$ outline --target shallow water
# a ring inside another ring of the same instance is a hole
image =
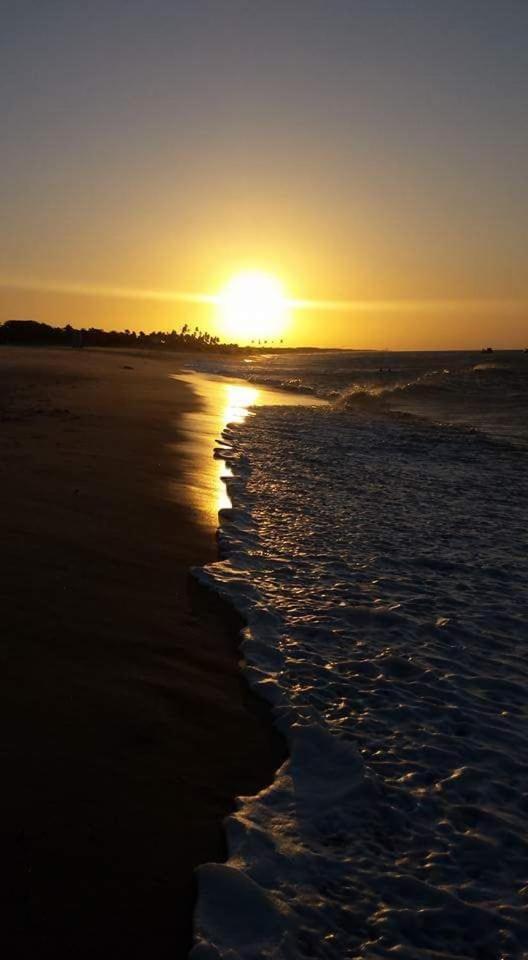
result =
[[[174,378],[188,383],[199,400],[198,408],[184,412],[178,424],[178,431],[183,434],[175,448],[181,462],[181,474],[173,480],[172,492],[179,500],[178,487],[183,483],[185,487],[185,499],[190,500],[198,521],[209,530],[216,531],[220,511],[232,505],[222,478],[232,473],[221,457],[212,456],[215,445],[221,443],[222,434],[228,424],[240,423],[253,414],[250,408],[256,408],[262,405],[270,406],[313,403],[310,398],[291,396],[271,387],[250,385],[242,379],[209,375],[194,371],[183,374],[175,374]]]
[[[229,863],[201,868],[195,958],[418,957],[518,958],[528,952],[528,843],[525,826],[528,809],[528,721],[526,508],[528,487],[524,450],[464,427],[446,426],[355,403],[335,408],[265,408],[223,434],[232,451],[224,453],[235,476],[227,484],[235,509],[224,513],[220,541],[222,561],[196,573],[203,583],[226,594],[246,618],[245,669],[250,682],[273,706],[276,721],[287,735],[292,755],[267,791],[243,800],[228,824]]]
[[[244,358],[200,359],[200,369],[205,372],[243,378],[254,384],[282,390],[285,395],[312,395],[346,407],[368,404],[370,409],[403,411],[444,423],[460,423],[528,447],[528,354],[518,351],[498,351],[492,354],[453,351],[443,352],[333,351],[311,352],[294,351],[274,354],[257,354]]]

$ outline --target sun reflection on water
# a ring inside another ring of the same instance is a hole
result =
[[[181,448],[183,455],[182,463],[183,475],[175,486],[184,481],[185,495],[190,498],[200,517],[211,529],[216,529],[218,522],[218,512],[232,506],[224,480],[233,475],[229,466],[219,456],[213,456],[213,451],[223,444],[222,434],[228,423],[241,424],[250,413],[249,407],[259,402],[261,391],[255,387],[218,378],[201,376],[193,373],[175,375],[176,379],[183,380],[190,384],[201,402],[201,408],[184,414],[183,423],[185,438]]]
[[[225,384],[226,396],[226,404],[223,415],[226,425],[231,422],[236,423],[240,423],[245,420],[249,412],[248,408],[257,403],[259,395],[259,390],[255,388],[231,383]]]
[[[222,435],[228,424],[239,424],[252,414],[251,407],[260,405],[321,404],[316,398],[259,388],[243,382],[228,381],[218,376],[184,372],[174,375],[175,379],[182,380],[190,385],[200,404],[200,408],[184,413],[181,426],[184,436],[183,442],[178,448],[181,455],[182,474],[173,484],[174,495],[189,498],[201,522],[205,523],[210,530],[218,528],[218,512],[232,506],[224,480],[233,475],[229,465],[217,455],[213,457],[213,451],[220,448],[225,442]]]
[[[221,419],[223,423],[220,434],[229,423],[242,423],[250,413],[249,407],[257,403],[259,392],[256,388],[232,383],[222,384],[225,391],[225,404],[221,412]],[[222,459],[215,459],[213,463],[217,464],[218,472],[217,490],[218,494],[216,508],[217,512],[232,506],[226,487],[224,479],[234,476],[231,469]]]

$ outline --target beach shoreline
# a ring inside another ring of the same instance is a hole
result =
[[[233,506],[221,533],[222,561],[196,571],[202,584],[234,604],[247,624],[242,647],[246,677],[269,703],[288,744],[289,757],[268,788],[255,797],[245,796],[226,826],[230,856],[225,865],[201,869],[196,926],[198,953],[242,957],[308,954],[328,958],[368,954],[373,945],[384,953],[519,957],[527,941],[524,831],[527,675],[522,654],[527,617],[520,601],[528,584],[525,546],[526,456],[519,444],[526,438],[526,369],[518,355],[483,369],[478,357],[462,356],[452,371],[440,358],[418,355],[406,388],[422,415],[409,417],[374,399],[364,404],[372,371],[336,358],[333,379],[313,361],[294,371],[297,382],[318,382],[349,400],[322,410],[264,406],[255,417],[225,431],[217,456],[224,455],[233,479],[226,484]],[[285,373],[270,359],[270,374],[282,380]]]
[[[121,953],[131,956],[184,957],[190,948],[195,866],[226,856],[222,823],[238,794],[252,794],[269,783],[284,753],[265,706],[251,694],[238,666],[237,626],[193,603],[188,586],[188,568],[216,559],[215,531],[202,520],[180,482],[175,496],[174,477],[181,467],[182,415],[199,409],[199,401],[187,385],[175,380],[181,358],[113,350],[68,350],[11,347],[0,351],[0,386],[3,558],[0,594],[4,613],[2,719],[5,787],[2,796],[3,894],[8,908],[0,936],[10,957],[38,956],[51,949],[58,956]]]

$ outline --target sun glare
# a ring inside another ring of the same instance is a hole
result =
[[[276,341],[282,337],[288,321],[288,306],[282,285],[275,277],[259,271],[249,271],[237,275],[232,278],[219,296],[219,311],[225,335],[242,343]]]

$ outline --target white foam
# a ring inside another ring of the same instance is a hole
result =
[[[528,586],[524,515],[528,489],[525,459],[471,435],[357,413],[305,408],[262,408],[250,422],[228,432],[234,506],[221,530],[221,561],[195,573],[202,584],[227,596],[248,622],[242,645],[246,674],[252,687],[272,705],[275,721],[288,737],[290,757],[266,791],[242,800],[227,824],[229,863],[200,869],[194,960],[392,957],[520,958],[528,946],[525,819],[528,808],[527,665],[525,655],[528,626],[520,601]]]

